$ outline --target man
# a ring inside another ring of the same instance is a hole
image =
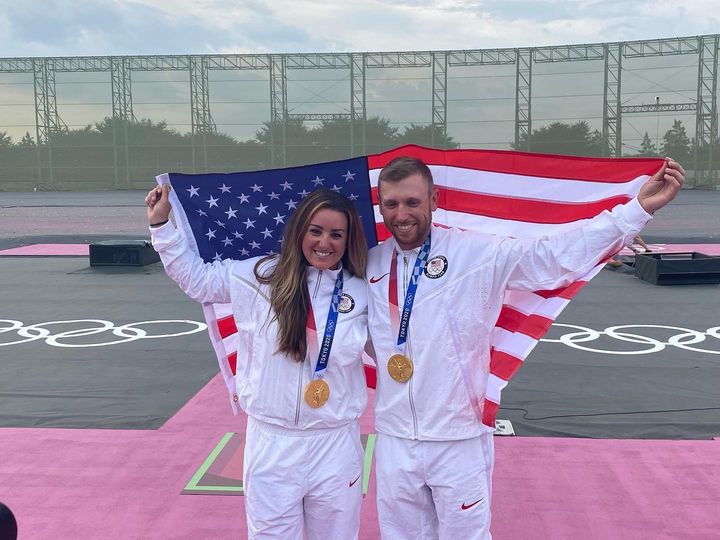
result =
[[[491,335],[507,289],[550,290],[570,284],[635,237],[655,212],[675,197],[684,182],[684,170],[668,158],[660,171],[646,182],[636,199],[592,219],[581,228],[554,237],[525,241],[432,226],[432,214],[439,202],[429,168],[420,160],[404,157],[393,160],[380,173],[378,185],[379,209],[393,237],[370,251],[368,268],[369,284],[369,327],[378,362],[376,405],[376,465],[378,514],[382,538],[393,540],[409,538],[490,539],[490,501],[493,460],[492,430],[481,423],[483,398],[489,371]]]

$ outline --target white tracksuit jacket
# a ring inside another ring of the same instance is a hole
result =
[[[474,388],[481,404],[489,372],[491,339],[494,325],[500,313],[505,290],[552,290],[569,284],[585,274],[607,256],[618,251],[638,233],[650,218],[636,199],[623,206],[619,206],[590,220],[581,228],[552,237],[526,241],[438,227],[432,227],[431,250],[428,258],[432,279],[427,272],[420,277],[410,321],[406,352],[414,362],[414,374],[406,384],[394,381],[387,372],[387,360],[395,351],[396,336],[391,330],[388,299],[388,285],[393,249],[398,249],[398,305],[402,307],[408,282],[419,248],[403,253],[392,238],[370,250],[368,269],[369,326],[378,364],[375,426],[379,433],[412,440],[445,441],[473,438],[489,431],[476,417],[462,371],[475,377],[470,387]]]
[[[352,309],[345,313],[340,311],[325,378],[331,389],[330,399],[323,407],[313,409],[304,402],[304,391],[314,372],[318,358],[300,363],[282,354],[276,354],[277,323],[270,319],[269,286],[259,284],[253,273],[257,258],[240,261],[227,260],[206,264],[187,248],[187,244],[172,224],[150,229],[154,248],[159,253],[166,272],[188,296],[202,303],[231,303],[238,333],[238,356],[234,390],[240,406],[247,415],[263,422],[291,429],[335,428],[359,419],[366,407],[367,395],[362,355],[367,338],[367,286],[364,280],[345,272],[343,293],[352,299]],[[332,270],[319,271],[310,266],[307,282],[315,315],[318,339],[322,339],[337,272]]]

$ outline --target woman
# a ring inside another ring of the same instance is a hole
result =
[[[244,496],[249,538],[296,538],[311,538],[358,538],[363,462],[363,454],[359,433],[359,419],[367,402],[362,356],[367,337],[367,308],[365,274],[367,248],[356,209],[346,198],[330,190],[318,190],[305,197],[286,225],[281,254],[238,261],[232,260],[204,263],[189,247],[170,221],[169,185],[151,190],[146,198],[147,212],[154,247],[159,253],[167,274],[191,297],[200,302],[231,302],[238,333],[238,362],[235,393],[239,404],[248,416],[244,462]]]

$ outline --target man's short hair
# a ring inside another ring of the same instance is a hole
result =
[[[421,160],[417,158],[403,156],[394,159],[385,166],[380,172],[378,186],[380,190],[380,183],[385,182],[396,183],[414,174],[418,174],[426,180],[428,184],[428,190],[431,191],[434,184],[432,174],[428,166]]]

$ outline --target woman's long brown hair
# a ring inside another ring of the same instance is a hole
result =
[[[326,189],[321,189],[312,192],[300,203],[284,228],[284,237],[280,254],[264,257],[257,262],[254,269],[255,276],[261,284],[270,284],[270,302],[273,313],[273,319],[278,323],[277,351],[294,358],[299,362],[303,362],[307,354],[306,323],[310,300],[306,284],[309,264],[302,251],[302,241],[314,215],[320,210],[327,209],[343,213],[346,217],[347,223],[346,249],[341,259],[342,267],[352,275],[364,278],[367,259],[367,246],[359,216],[354,206],[348,199],[334,191]],[[260,269],[265,263],[277,259],[277,264],[266,273],[261,273]]]

